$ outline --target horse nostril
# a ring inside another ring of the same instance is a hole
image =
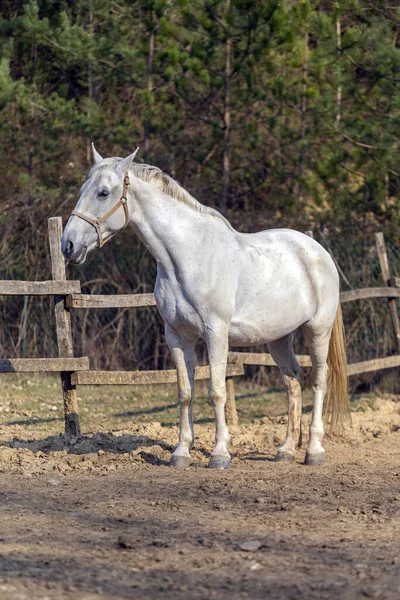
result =
[[[71,256],[73,252],[73,243],[72,241],[68,241],[67,243],[66,252],[67,256]]]

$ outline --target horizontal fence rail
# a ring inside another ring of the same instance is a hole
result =
[[[229,352],[228,357],[228,362],[231,364],[239,364],[257,366],[278,366],[274,360],[270,354],[266,353],[258,353],[236,352]],[[311,367],[311,361],[310,356],[306,355],[297,355],[296,358],[298,362],[301,367]]]
[[[390,287],[376,287],[372,288],[365,288],[341,292],[340,297],[340,302],[345,303],[353,301],[365,299],[380,298],[400,298],[400,288]]]
[[[64,295],[76,293],[80,295],[81,287],[80,281],[76,280],[60,281],[44,281],[34,282],[28,281],[2,280],[0,283],[0,295]]]
[[[17,373],[34,372],[47,372],[78,371],[84,371],[89,369],[89,357],[81,357],[79,358],[46,358],[0,359],[0,373],[9,373],[13,372]]]
[[[347,372],[348,376],[364,373],[387,369],[391,368],[395,368],[400,366],[400,355],[396,355],[388,357],[375,359],[356,363],[347,364]]]
[[[72,384],[77,385],[136,385],[177,383],[177,373],[175,369],[170,370],[150,371],[83,371],[72,374]],[[210,370],[209,366],[203,366],[195,368],[195,380],[202,380],[210,378]],[[230,377],[244,375],[243,365],[227,365],[226,377]]]
[[[351,376],[363,373],[398,367],[400,366],[400,355],[395,355],[390,357],[374,359],[356,363],[347,364],[347,375]],[[231,352],[228,356],[228,362],[231,364],[237,364],[257,366],[277,366],[271,355],[266,353]],[[311,359],[308,355],[297,355],[296,358],[301,367],[312,367]]]
[[[66,301],[66,307],[71,308],[133,308],[151,306],[155,306],[156,304],[153,293],[141,294],[113,295],[91,294],[77,294],[79,293],[67,296]]]

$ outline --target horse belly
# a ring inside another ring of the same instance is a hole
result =
[[[243,278],[242,291],[238,295],[234,314],[230,324],[229,335],[231,345],[241,346],[263,344],[277,340],[294,331],[301,325],[313,317],[316,309],[315,295],[307,277],[298,269],[297,274],[290,270],[286,273],[275,273],[272,281],[265,272],[260,274],[256,283],[254,279],[251,284]]]
[[[312,310],[308,307],[299,307],[295,310],[285,310],[280,308],[275,311],[255,311],[252,313],[234,316],[230,324],[229,331],[229,344],[233,346],[248,346],[264,344],[277,340],[294,331],[312,317]]]

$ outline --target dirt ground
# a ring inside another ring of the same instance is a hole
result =
[[[284,435],[286,418],[279,415],[259,418],[232,430],[232,464],[229,472],[204,469],[213,445],[213,423],[197,424],[193,458],[195,465],[181,472],[166,465],[177,438],[177,427],[154,423],[136,423],[126,420],[123,428],[99,431],[72,440],[27,426],[36,419],[29,413],[24,426],[24,407],[19,406],[20,418],[5,410],[13,404],[13,399],[3,403],[7,418],[1,431],[0,448],[0,600],[191,599],[366,599],[400,599],[400,402],[396,397],[363,399],[352,414],[353,425],[341,440],[326,440],[327,463],[313,468],[302,465],[305,449],[298,451],[298,462],[288,465],[271,461]],[[62,429],[58,415],[54,426]]]

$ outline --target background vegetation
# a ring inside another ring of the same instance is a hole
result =
[[[142,161],[162,167],[204,204],[217,206],[242,232],[284,226],[313,231],[315,238],[332,251],[342,268],[342,288],[381,284],[378,262],[373,246],[373,232],[383,229],[387,238],[394,275],[400,264],[397,245],[399,239],[400,25],[399,3],[385,0],[262,0],[137,0],[59,0],[3,0],[0,11],[0,142],[3,150],[0,171],[3,193],[0,200],[0,279],[48,279],[50,272],[47,243],[47,218],[58,214],[67,218],[77,200],[79,189],[91,164],[90,141],[94,141],[102,155],[126,155],[140,144]],[[160,321],[153,308],[127,311],[75,311],[76,354],[89,354],[94,367],[121,368],[162,368],[170,364]],[[99,293],[152,291],[156,265],[137,239],[127,232],[93,255],[82,268],[69,268],[69,277],[85,281],[85,291]],[[5,356],[55,356],[54,334],[49,326],[50,300],[42,299],[1,300],[0,352]],[[345,305],[350,360],[361,360],[395,352],[385,300]]]

